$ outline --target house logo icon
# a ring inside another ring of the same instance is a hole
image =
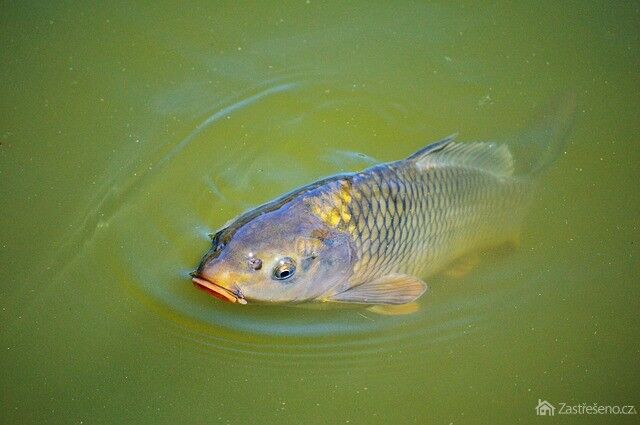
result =
[[[551,404],[545,400],[538,399],[538,404],[536,407],[536,414],[539,416],[554,416],[555,412],[555,407]]]

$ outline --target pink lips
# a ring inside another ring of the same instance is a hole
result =
[[[248,302],[243,298],[239,297],[232,292],[225,288],[207,280],[195,277],[193,277],[192,281],[196,286],[212,295],[217,298],[224,301],[234,303],[245,304]]]

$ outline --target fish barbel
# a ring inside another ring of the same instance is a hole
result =
[[[212,247],[205,255],[193,275],[195,284],[221,299],[233,302],[292,303],[323,301],[371,304],[406,304],[422,296],[427,287],[423,279],[433,275],[455,260],[472,251],[513,241],[517,236],[526,210],[531,201],[536,178],[558,155],[559,147],[548,149],[549,153],[532,162],[526,172],[517,172],[511,151],[506,144],[478,142],[460,143],[449,137],[426,147],[403,160],[377,165],[360,172],[333,176],[305,186],[241,215],[227,224],[213,236]]]

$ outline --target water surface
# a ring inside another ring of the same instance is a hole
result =
[[[474,4],[352,3],[348,6],[305,1],[266,5],[160,3],[122,7],[71,2],[59,5],[4,5],[1,18],[0,220],[2,423],[259,423],[533,423],[537,401],[640,405],[638,247],[640,204],[638,177],[640,11],[637,4],[539,4],[537,9],[504,1],[480,8]],[[432,141],[458,131],[460,140],[512,140],[523,134],[544,104],[568,91],[576,93],[579,107],[567,148],[537,194],[517,252],[483,254],[480,266],[463,279],[432,278],[418,313],[399,317],[380,316],[360,308],[320,309],[225,305],[192,288],[188,275],[209,243],[206,235],[240,212],[317,178],[404,157]]]

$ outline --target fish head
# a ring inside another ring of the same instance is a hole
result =
[[[348,234],[330,227],[313,215],[290,208],[281,209],[260,215],[239,226],[232,224],[215,235],[211,249],[204,256],[198,268],[192,275],[195,284],[220,299],[244,304],[248,302],[263,303],[293,303],[313,300],[332,289],[346,286],[353,269],[354,253],[352,240]]]

